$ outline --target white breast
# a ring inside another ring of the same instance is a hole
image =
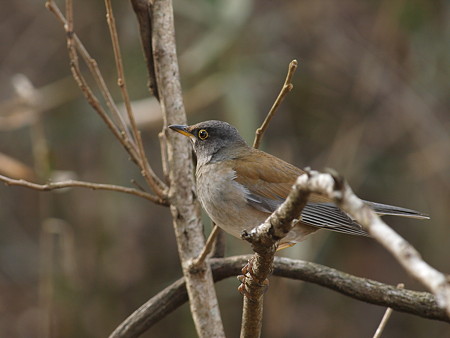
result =
[[[249,230],[263,222],[267,216],[265,213],[260,212],[248,205],[246,197],[248,190],[243,186],[234,180],[237,177],[235,171],[225,166],[214,163],[200,166],[197,170],[197,190],[198,196],[203,207],[212,220],[219,226],[227,232],[239,238],[244,229]]]

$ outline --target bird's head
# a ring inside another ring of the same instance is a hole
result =
[[[183,125],[170,125],[169,128],[183,135],[188,137],[191,141],[199,163],[207,163],[211,161],[220,161],[220,160],[232,158],[231,154],[238,152],[242,147],[249,147],[239,134],[236,128],[226,122],[214,120],[210,120],[189,126]]]

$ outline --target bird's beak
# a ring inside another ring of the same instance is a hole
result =
[[[188,131],[188,126],[184,125],[170,125],[169,128],[185,136],[189,137],[193,137],[193,134]]]

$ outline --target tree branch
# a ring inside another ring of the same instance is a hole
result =
[[[121,131],[129,133],[128,132],[126,124],[109,91],[95,59],[93,59],[81,41],[76,34],[77,33],[72,32],[74,46],[77,50],[88,67],[97,85],[98,86],[107,106],[116,122],[121,126]],[[55,15],[58,20],[66,27],[69,21],[64,16],[59,8],[54,2],[53,0],[47,0],[45,5],[48,10]],[[93,107],[103,119],[105,118],[98,112],[96,107]],[[88,95],[82,90],[84,96]],[[89,99],[86,100],[90,103]],[[78,80],[77,83],[79,85]]]
[[[131,188],[116,185],[104,184],[80,181],[75,180],[71,180],[59,182],[52,182],[44,184],[39,184],[31,182],[21,179],[15,179],[0,175],[0,181],[4,182],[7,185],[16,186],[20,186],[40,191],[50,191],[60,189],[75,187],[92,189],[93,190],[103,190],[120,192],[135,195],[144,198],[153,202],[160,205],[168,206],[167,201],[146,192],[139,190]]]
[[[373,337],[374,338],[380,338],[392,314],[393,310],[390,306],[386,310],[384,315]],[[397,285],[397,288],[402,289],[404,288],[404,284],[401,283]]]
[[[243,271],[244,275],[238,276],[242,283],[240,290],[249,297],[244,297],[243,310],[241,328],[241,337],[259,337],[261,333],[263,310],[263,297],[266,287],[266,279],[270,274],[277,243],[272,237],[264,237],[257,235],[254,239],[253,249],[256,253]],[[261,139],[277,109],[287,94],[293,89],[292,78],[298,66],[298,62],[294,59],[289,65],[287,76],[280,92],[260,128],[257,129],[253,145],[253,148],[259,148]],[[286,232],[283,236],[291,229],[290,225],[293,219],[298,216],[306,203],[308,194],[304,194],[304,204],[299,206],[299,211],[294,215],[287,215],[285,220],[280,220],[279,225],[285,228]],[[274,221],[283,215],[277,214]],[[247,240],[252,242],[252,238],[247,236]],[[248,266],[252,272],[246,271]],[[291,210],[295,213],[295,209]]]
[[[143,50],[145,58],[147,68],[148,76],[148,86],[151,93],[159,102],[159,97],[158,92],[155,72],[155,68],[153,58],[152,35],[151,8],[150,10],[151,1],[145,0],[131,0],[132,6],[138,20],[140,31],[141,43]]]
[[[310,192],[305,189],[301,189],[296,183],[293,187],[289,195],[279,208],[267,218],[263,224],[255,228],[249,233],[244,232],[242,237],[251,243],[255,254],[249,263],[252,271],[245,274],[245,278],[241,279],[243,283],[242,287],[245,293],[241,329],[241,337],[259,337],[261,333],[262,321],[263,297],[266,287],[266,281],[272,270],[273,260],[279,242],[292,228],[292,221],[300,215],[302,210],[306,204]]]
[[[120,89],[131,128],[131,133],[136,144],[138,155],[139,153],[140,166],[142,170],[142,174],[149,185],[160,198],[164,198],[166,186],[155,173],[150,165],[146,156],[141,135],[137,127],[128,92],[124,74],[124,70],[118,37],[114,14],[112,9],[111,0],[105,0],[105,4],[107,13],[107,21],[110,33],[113,49],[115,59],[118,78],[117,83]]]
[[[416,279],[436,296],[439,305],[445,309],[450,316],[450,277],[433,268],[423,260],[415,248],[388,226],[381,219],[373,210],[354,194],[349,185],[340,177],[335,174],[324,174],[314,171],[310,171],[307,175],[303,175],[298,178],[295,185],[304,190],[307,190],[322,194],[330,198],[343,210],[347,213],[365,229],[376,240],[385,247],[404,268],[408,273]]]
[[[431,293],[401,289],[369,279],[357,277],[326,266],[310,262],[280,257],[276,257],[274,261],[274,268],[273,275],[317,284],[361,301],[385,307],[389,307],[394,310],[407,313],[429,319],[442,321],[450,323],[450,318],[443,309],[439,307],[435,298]],[[111,334],[109,338],[129,338],[139,336],[178,307],[188,301],[184,278],[181,278],[153,297],[132,314]],[[237,275],[251,256],[236,256],[227,258],[209,259],[213,273],[215,282]]]
[[[141,173],[148,184],[160,199],[165,199],[168,188],[156,175],[150,165],[144,151],[140,134],[136,126],[125,84],[124,75],[114,18],[109,0],[106,0],[107,16],[111,35],[118,74],[118,83],[121,90],[132,129],[132,136],[123,118],[114,102],[95,61],[89,54],[77,36],[74,32],[73,23],[73,12],[71,0],[66,0],[66,18],[62,13],[55,3],[51,0],[47,0],[46,6],[58,19],[63,24],[66,31],[67,44],[71,70],[74,78],[88,102],[100,116],[113,134],[124,147],[141,171]],[[109,110],[109,115],[105,110],[82,74],[78,59],[78,52],[88,66],[91,74],[95,80],[97,84]]]
[[[450,314],[450,278],[433,268],[423,261],[418,252],[405,240],[383,222],[375,212],[354,194],[346,182],[335,174],[322,174],[318,172],[307,170],[307,174],[299,176],[285,202],[262,224],[255,228],[249,233],[244,233],[243,238],[250,242],[255,252],[252,274],[247,274],[244,284],[245,291],[250,297],[244,297],[244,309],[241,335],[248,337],[255,337],[259,336],[261,328],[252,324],[261,322],[262,297],[264,290],[262,281],[269,275],[276,244],[280,240],[290,231],[292,219],[299,215],[310,193],[318,193],[328,197],[360,224],[396,258],[409,274],[413,276],[435,295],[439,305],[446,309],[447,313]]]
[[[205,243],[200,214],[200,206],[195,195],[195,186],[191,151],[191,147],[188,140],[182,136],[175,133],[166,134],[168,171],[168,177],[170,185],[169,198],[179,254],[187,287],[191,312],[197,332],[200,337],[224,337],[224,332],[210,268],[206,261],[194,269],[190,268],[193,260],[200,254]],[[167,132],[168,124],[186,124],[186,118],[179,79],[179,72],[176,51],[172,4],[171,0],[157,0],[151,5],[153,59],[161,108],[164,118],[164,132]]]
[[[260,142],[264,133],[266,130],[271,120],[278,108],[281,103],[284,99],[287,94],[293,89],[292,78],[298,66],[297,60],[293,60],[289,65],[288,72],[285,81],[281,90],[264,121],[260,128],[257,129],[253,145],[254,148],[259,148]]]

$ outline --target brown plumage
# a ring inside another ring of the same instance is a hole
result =
[[[196,172],[198,196],[204,209],[215,223],[226,231],[239,238],[243,230],[249,231],[260,224],[285,200],[298,176],[304,174],[304,171],[274,156],[248,146],[233,126],[221,121],[208,121],[189,126],[172,125],[170,128],[190,138],[197,156],[197,168]],[[362,227],[324,196],[317,194],[311,194],[299,220],[296,220],[292,229],[282,241],[283,244],[301,241],[308,235],[319,229],[325,229],[350,234],[368,236]],[[414,210],[371,202],[365,202],[381,215],[392,215],[424,219],[429,217]]]

